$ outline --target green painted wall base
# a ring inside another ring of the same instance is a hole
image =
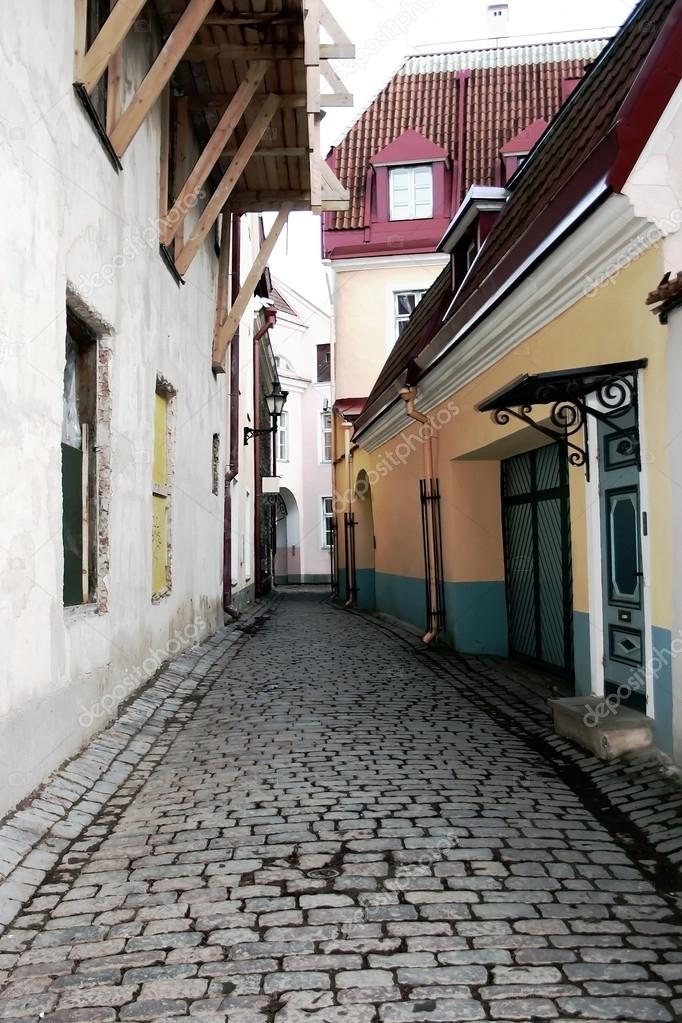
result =
[[[376,596],[375,573],[374,569],[358,569],[356,572],[357,591],[356,598],[356,606],[362,610],[372,610],[376,609]]]
[[[508,631],[505,581],[445,583],[447,628],[453,639],[455,648],[462,653],[495,655],[504,657],[508,655]]]
[[[673,756],[673,696],[672,661],[678,655],[672,649],[672,635],[670,630],[654,626],[652,631],[654,649],[647,668],[654,673],[654,740],[657,747],[668,755]]]
[[[593,692],[591,667],[590,616],[586,613],[574,611],[573,620],[575,690],[576,696],[589,696]]]

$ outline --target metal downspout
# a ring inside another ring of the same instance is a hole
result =
[[[238,326],[230,344],[229,403],[229,467],[225,477],[225,495],[223,565],[223,612],[234,620],[239,619],[239,612],[232,604],[232,485],[239,471],[239,362],[240,332]],[[231,303],[235,302],[240,290],[240,275],[241,221],[239,215],[231,214],[231,261],[230,274],[231,278],[230,297]],[[221,245],[227,240],[227,226],[224,227]]]
[[[436,639],[439,633],[438,612],[438,594],[436,576],[436,548],[432,518],[430,514],[427,520],[427,545],[428,559],[432,569],[430,574],[431,608],[430,619],[428,623],[428,630],[422,638],[424,643],[428,645]],[[430,425],[429,419],[415,409],[416,390],[412,388],[404,388],[399,392],[401,398],[405,401],[407,414],[411,419],[421,424]],[[430,429],[424,443],[424,470],[426,478],[433,487],[434,482],[433,459],[433,442]]]

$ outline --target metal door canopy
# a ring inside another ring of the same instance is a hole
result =
[[[569,463],[574,466],[584,466],[589,480],[589,457],[587,424],[589,415],[603,423],[622,437],[621,442],[637,460],[637,466],[641,469],[638,423],[638,403],[637,372],[648,365],[647,359],[521,376],[477,406],[477,412],[492,412],[493,421],[499,425],[507,425],[513,416],[553,440],[566,446]],[[617,420],[631,409],[635,410],[636,431],[621,429]],[[539,421],[531,416],[536,405],[550,406],[549,415]],[[598,401],[590,405],[587,398],[594,394]],[[576,441],[581,431],[583,435],[582,446]]]

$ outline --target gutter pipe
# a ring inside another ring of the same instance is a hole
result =
[[[427,559],[431,569],[429,583],[431,599],[431,606],[430,619],[427,623],[428,628],[421,640],[428,646],[437,638],[439,632],[437,611],[438,603],[438,595],[436,577],[436,554],[432,515],[428,514],[427,521],[426,543],[427,547]],[[399,393],[406,405],[407,415],[413,420],[421,424],[431,426],[428,418],[416,410],[414,403],[416,399],[417,393],[415,388],[404,387]],[[433,442],[431,429],[429,429],[427,437],[424,442],[424,471],[426,479],[432,486],[434,481]]]

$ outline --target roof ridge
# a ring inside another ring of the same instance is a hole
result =
[[[605,34],[582,36],[572,36],[562,39],[553,39],[541,38],[533,39],[532,35],[517,38],[525,38],[525,42],[484,46],[472,46],[454,47],[450,49],[420,50],[408,55],[403,62],[403,67],[412,60],[426,57],[447,56],[468,53],[498,52],[508,49],[525,49],[535,46],[562,45],[575,43],[604,42],[610,40],[614,36]],[[615,27],[614,32],[619,31]]]

